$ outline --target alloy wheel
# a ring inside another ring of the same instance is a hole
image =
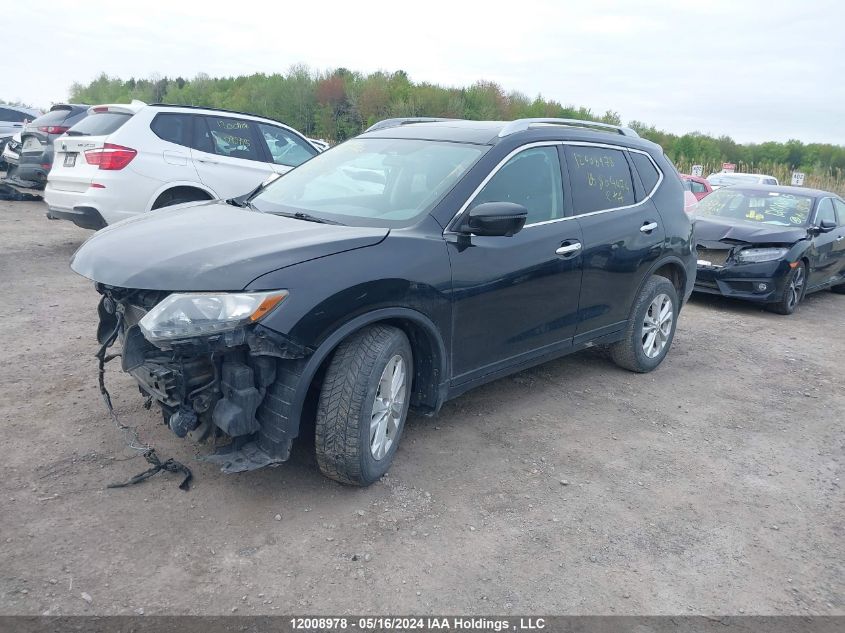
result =
[[[652,301],[645,314],[642,329],[642,348],[647,357],[656,358],[663,352],[668,342],[672,329],[674,318],[674,307],[671,298],[665,294],[659,294]]]
[[[379,381],[376,395],[373,403],[370,427],[370,448],[372,456],[377,461],[383,459],[390,450],[397,437],[404,409],[404,404],[406,393],[406,365],[403,357],[397,354],[392,357],[386,365]]]

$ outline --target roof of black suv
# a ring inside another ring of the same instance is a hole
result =
[[[634,131],[624,127],[593,122],[561,119],[522,119],[514,121],[477,121],[457,119],[393,119],[375,125],[360,136],[368,138],[401,138],[459,142],[488,145],[494,145],[503,140],[523,135],[538,139],[596,141],[602,140],[628,146],[654,149],[660,147],[638,136]]]

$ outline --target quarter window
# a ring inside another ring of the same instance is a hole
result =
[[[159,138],[179,145],[190,146],[191,132],[191,116],[186,114],[168,113],[164,113],[156,115],[150,125],[151,129]]]
[[[573,208],[576,215],[635,204],[634,191],[630,168],[622,150],[588,146],[566,146],[565,150],[572,189]]]
[[[631,158],[642,182],[646,195],[648,195],[653,191],[659,180],[660,174],[650,159],[646,156],[638,152],[628,152]],[[690,185],[690,190],[693,192],[703,191],[701,184],[694,181],[689,181]]]
[[[820,225],[821,223],[826,221],[837,225],[836,215],[832,198],[824,198],[819,204],[817,213],[816,224]]]
[[[523,205],[528,211],[526,224],[541,222],[563,217],[561,171],[556,147],[538,147],[522,151],[510,159],[488,182],[473,201],[473,206],[488,202],[509,202]]]
[[[194,146],[199,150],[233,158],[261,161],[262,157],[257,141],[257,136],[251,122],[232,118],[210,116],[198,117],[198,124],[195,130]]]
[[[317,154],[317,150],[306,144],[303,140],[293,133],[281,127],[266,124],[258,123],[258,129],[267,147],[272,163],[294,167],[299,165]]]
[[[696,181],[690,181],[690,190],[694,193],[705,193],[706,189],[705,185]]]

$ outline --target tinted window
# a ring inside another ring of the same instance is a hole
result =
[[[634,194],[632,178],[628,163],[622,150],[593,147],[567,146],[565,148],[572,189],[573,208],[576,214],[586,213],[634,204]]]
[[[40,125],[57,125],[63,123],[70,113],[70,109],[57,109],[49,112],[34,120],[33,123]]]
[[[201,118],[205,120],[207,130],[204,137],[198,141],[198,149],[229,157],[259,161],[264,159],[256,140],[255,128],[251,122],[232,118],[207,116]]]
[[[652,162],[646,155],[636,152],[628,152],[640,177],[645,191],[647,195],[653,191],[659,180],[660,175]],[[701,185],[692,181],[688,181],[693,192],[699,191],[696,186],[701,187]]]
[[[825,221],[837,224],[836,214],[834,208],[833,202],[831,198],[826,198],[820,201],[817,213],[816,224],[819,225]]]
[[[266,145],[272,161],[276,164],[291,166],[297,166],[304,162],[318,153],[315,149],[308,145],[299,137],[286,129],[276,126],[259,123],[258,129]]]
[[[705,185],[701,183],[694,181],[689,181],[690,186],[690,190],[694,193],[704,193],[707,191]]]
[[[562,191],[560,166],[556,147],[538,147],[521,152],[512,158],[498,171],[473,200],[472,206],[487,202],[509,202],[523,205],[528,211],[527,224],[545,221],[562,217]]]
[[[0,108],[0,120],[11,122],[30,122],[34,117],[26,113],[7,108]]]
[[[776,179],[772,178],[764,178],[763,180],[763,184],[774,185],[778,185],[778,181]]]
[[[108,112],[91,114],[70,128],[68,134],[74,136],[103,136],[111,134],[121,127],[124,123],[130,119],[132,115],[124,113]]]
[[[190,146],[192,117],[188,114],[162,113],[156,115],[150,125],[151,130],[160,138],[166,141],[185,146]]]

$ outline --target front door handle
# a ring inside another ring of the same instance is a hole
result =
[[[556,254],[562,256],[570,256],[580,251],[582,247],[582,243],[576,241],[566,244],[565,244],[556,249]]]
[[[640,231],[644,233],[649,233],[657,228],[658,224],[653,221],[644,223],[640,228]]]

